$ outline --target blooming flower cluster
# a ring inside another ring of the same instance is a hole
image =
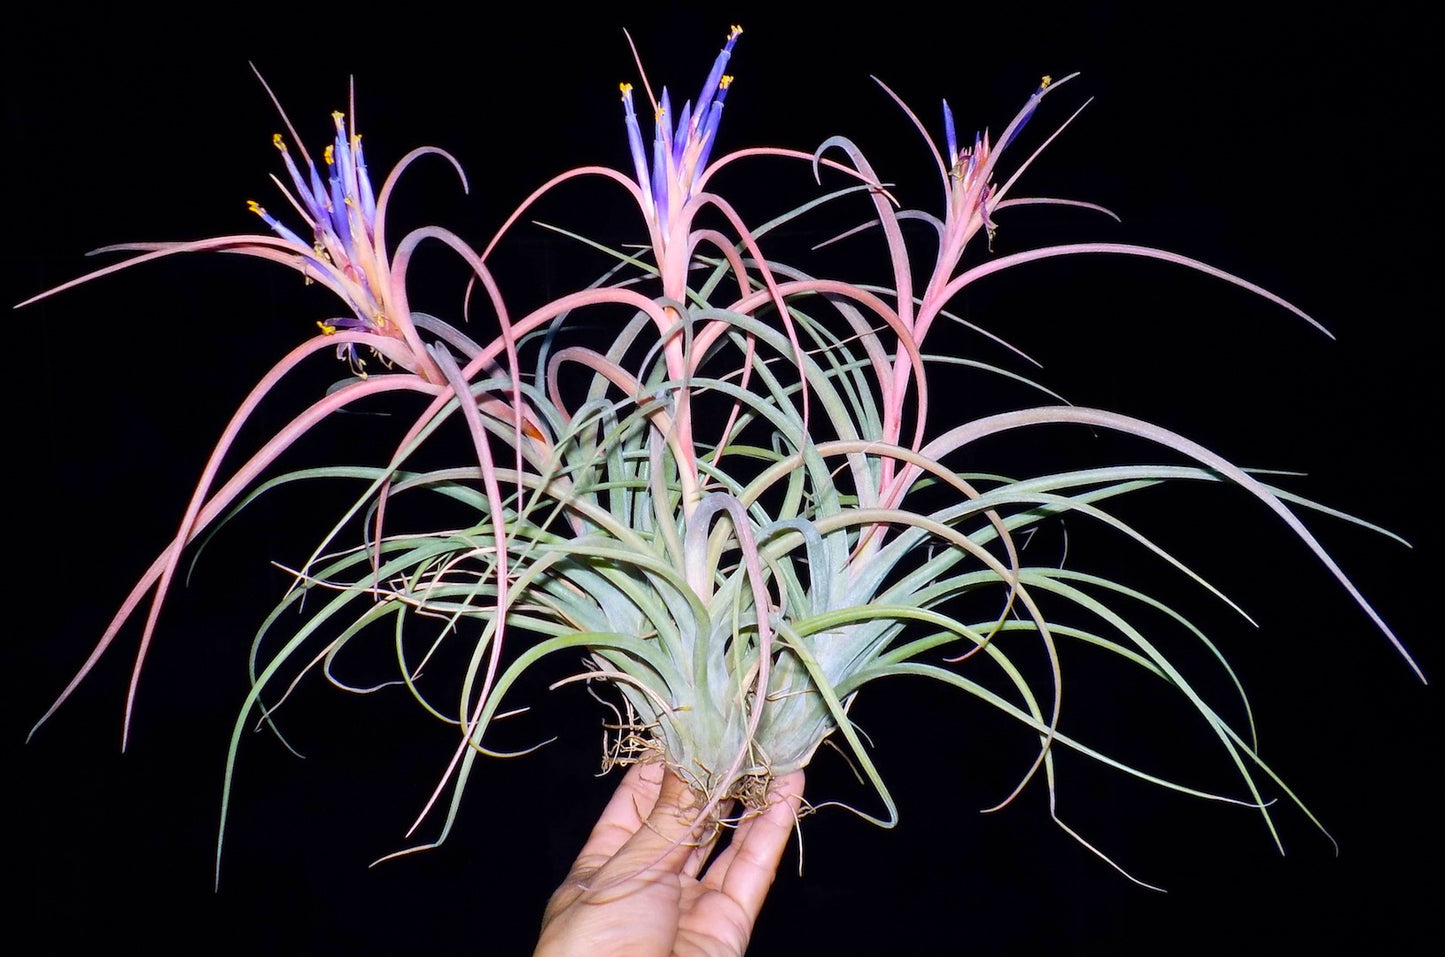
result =
[[[996,226],[991,217],[991,205],[994,189],[991,179],[994,157],[1007,147],[1027,123],[1052,80],[1051,76],[1044,76],[1039,87],[1006,130],[996,148],[992,147],[987,131],[976,133],[973,145],[959,150],[953,114],[945,98],[943,105],[950,191],[947,215],[950,224],[956,223],[964,234],[964,242],[975,233],[980,226],[986,229],[991,247]]]
[[[309,242],[253,200],[247,204],[280,237],[296,249],[299,259],[294,263],[306,275],[330,286],[351,308],[355,317],[340,317],[317,323],[325,335],[342,328],[395,336],[399,333],[388,319],[385,298],[387,264],[376,230],[376,201],[363,154],[360,135],[349,128],[343,113],[334,112],[335,138],[322,155],[327,176],[323,179],[303,144],[299,146],[305,172],[297,165],[280,132],[272,140],[281,154],[294,190],[281,189],[290,203],[303,218],[312,235]],[[364,367],[352,345],[342,348],[358,372]]]
[[[632,157],[648,220],[657,222],[664,241],[669,234],[670,225],[677,222],[683,209],[693,196],[714,144],[722,110],[732,79],[724,71],[742,27],[733,24],[724,47],[719,53],[696,101],[687,101],[674,121],[668,91],[664,88],[659,102],[654,103],[655,127],[651,166],[645,153],[640,129],[633,103],[631,83],[620,84]]]

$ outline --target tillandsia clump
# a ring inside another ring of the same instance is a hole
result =
[[[1164,602],[1122,582],[1026,557],[1025,536],[1060,516],[1106,525],[1217,596],[1214,588],[1110,509],[1112,504],[1158,484],[1230,482],[1250,493],[1298,536],[1418,672],[1400,642],[1295,513],[1303,508],[1357,521],[1292,494],[1180,435],[1128,415],[1070,405],[1025,376],[960,355],[929,352],[935,329],[967,322],[949,310],[963,291],[1000,270],[1061,256],[1116,255],[1154,258],[1234,285],[1321,329],[1311,316],[1261,287],[1177,252],[1120,243],[1074,243],[994,255],[992,238],[1011,207],[1049,203],[1112,216],[1086,200],[1014,196],[1022,176],[1082,106],[1038,137],[1039,114],[1074,77],[1044,78],[1001,132],[961,139],[946,101],[938,132],[880,82],[935,162],[941,206],[902,210],[889,183],[851,140],[836,135],[813,148],[716,148],[739,27],[733,27],[697,94],[679,107],[665,89],[622,83],[620,118],[630,164],[580,166],[542,183],[479,249],[442,227],[420,227],[387,244],[387,211],[401,172],[429,155],[451,165],[466,187],[461,164],[439,148],[414,149],[375,188],[356,129],[337,112],[334,142],[314,157],[289,125],[274,139],[285,174],[279,203],[249,205],[271,232],[109,248],[138,254],[42,295],[178,252],[231,252],[272,260],[333,291],[343,303],[257,383],[219,439],[171,541],[141,578],[48,716],[68,698],[143,605],[147,608],[126,706],[126,729],[159,613],[189,547],[271,488],[302,482],[353,483],[357,492],[261,627],[250,652],[251,690],[237,716],[227,758],[223,827],[242,731],[257,719],[276,731],[274,710],[311,670],[356,693],[332,668],[354,642],[394,643],[399,684],[456,736],[456,748],[418,822],[439,811],[439,833],[397,854],[441,844],[451,829],[478,756],[499,754],[487,737],[521,675],[555,655],[586,662],[569,681],[588,682],[608,704],[603,767],[660,759],[695,790],[705,820],[734,800],[751,810],[767,804],[771,779],[805,767],[826,741],[839,747],[876,791],[889,825],[897,807],[848,711],[875,679],[906,675],[954,686],[1016,719],[1038,750],[1005,804],[1041,775],[1052,800],[1057,748],[1076,749],[1124,772],[1187,794],[1255,806],[1274,832],[1265,780],[1314,817],[1257,754],[1252,727],[1231,725],[1160,650],[1138,618],[1165,619],[1206,646],[1232,682],[1234,674],[1205,633]],[[1118,761],[1068,733],[1058,643],[1087,643],[1181,694],[1209,725],[1241,776],[1239,796],[1209,793]],[[519,314],[489,257],[544,195],[588,183],[631,196],[637,211],[636,245],[605,246],[563,222],[557,231],[612,260],[597,281]],[[988,436],[1055,423],[1127,433],[1176,453],[1183,465],[1127,464],[1018,477],[964,470],[957,462]],[[386,393],[414,395],[416,416],[400,441],[373,460],[267,476],[279,456],[318,423]],[[879,244],[889,283],[861,283],[822,267],[803,269],[768,254],[773,234],[836,208],[866,217],[837,243]],[[348,374],[239,465],[227,464],[235,438],[260,401],[313,354],[335,352]],[[1043,404],[934,428],[932,376],[963,366],[1038,389]],[[725,166],[769,163],[806,164],[819,190],[763,223],[748,223],[712,180]],[[409,306],[408,271],[423,246],[441,246],[466,263],[472,281],[450,321]],[[465,434],[449,468],[420,468],[412,462]],[[444,524],[413,526],[426,509],[396,509],[402,499],[440,501]],[[423,674],[434,658],[462,662],[461,674]]]

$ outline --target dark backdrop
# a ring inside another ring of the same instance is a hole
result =
[[[1323,517],[1310,523],[1433,676],[1441,661],[1426,603],[1439,545],[1428,482],[1440,429],[1433,288],[1439,191],[1425,144],[1434,117],[1426,27],[1407,5],[1375,4],[1366,18],[1282,17],[1214,4],[1166,14],[1119,5],[956,5],[938,14],[890,4],[862,20],[734,11],[483,14],[475,23],[421,3],[370,20],[355,12],[270,8],[202,24],[129,10],[87,18],[32,10],[10,26],[6,50],[6,285],[12,303],[83,272],[83,252],[108,243],[253,230],[246,198],[275,206],[274,113],[246,64],[255,61],[312,144],[322,143],[352,75],[373,171],[422,143],[452,150],[473,180],[464,200],[439,162],[416,167],[405,186],[410,223],[439,222],[480,243],[532,186],[572,164],[628,162],[615,84],[636,75],[620,28],[630,28],[654,81],[690,95],[733,18],[743,23],[722,148],[777,142],[809,150],[834,132],[854,136],[910,206],[937,208],[936,180],[912,128],[867,77],[883,77],[937,131],[939,96],[949,97],[963,131],[1005,124],[1043,74],[1084,73],[1036,118],[1031,143],[1087,96],[1096,100],[1021,183],[1022,192],[1096,200],[1121,214],[1122,226],[1079,212],[1001,215],[1000,251],[1084,237],[1160,245],[1235,271],[1301,304],[1339,336],[1333,342],[1248,294],[1170,267],[1098,259],[1026,268],[970,293],[969,316],[1044,361],[1041,378],[1073,401],[1151,417],[1245,464],[1306,471],[1292,488],[1400,532],[1414,551]],[[404,948],[525,954],[544,903],[613,785],[593,777],[599,713],[581,693],[533,690],[516,742],[559,737],[536,756],[481,767],[445,847],[369,870],[366,863],[396,848],[443,767],[453,739],[400,695],[353,699],[313,679],[286,708],[301,762],[261,734],[244,740],[219,895],[210,886],[225,741],[245,688],[245,647],[286,578],[267,563],[302,559],[338,498],[278,499],[217,539],[165,612],[143,680],[129,754],[117,753],[133,632],[30,744],[20,744],[174,526],[213,439],[249,385],[332,305],[279,267],[204,256],[154,264],[11,314],[10,368],[19,375],[10,448],[12,555],[3,714],[18,929],[53,944],[135,941],[157,952],[379,953]],[[902,823],[882,832],[835,808],[805,822],[805,872],[791,849],[752,952],[868,952],[875,934],[897,952],[1148,953],[1222,947],[1391,952],[1427,937],[1425,886],[1440,846],[1431,791],[1437,693],[1423,686],[1301,544],[1246,497],[1217,489],[1147,497],[1129,515],[1224,588],[1261,622],[1256,632],[1182,579],[1154,574],[1135,548],[1079,529],[1069,561],[1162,588],[1216,635],[1254,696],[1264,754],[1339,840],[1340,854],[1293,807],[1279,806],[1282,858],[1254,812],[1165,794],[1072,755],[1061,756],[1060,810],[1069,823],[1167,896],[1136,888],[1052,826],[1041,785],[992,817],[976,813],[1005,796],[1028,765],[1030,737],[961,695],[901,684],[864,693],[855,713],[900,804]],[[1128,676],[1078,655],[1064,725],[1152,768],[1239,793],[1226,757],[1182,707],[1156,702]],[[518,301],[557,292],[598,262],[537,230],[521,229],[497,261]],[[756,222],[810,188],[803,168],[763,160],[725,182]],[[642,235],[625,210],[579,187],[547,203],[541,218],[627,241]],[[1062,449],[1100,462],[1138,447],[1057,431],[1005,448],[1018,472]],[[810,774],[810,794],[878,809],[837,758],[824,755]],[[364,421],[319,437],[292,464],[371,453]],[[274,425],[331,381],[332,371],[310,366],[261,417]],[[941,418],[1032,402],[1005,389],[961,390]],[[436,310],[453,308],[458,273],[436,256]],[[1004,354],[962,337],[958,347],[999,362]]]

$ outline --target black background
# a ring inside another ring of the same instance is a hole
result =
[[[13,303],[85,271],[85,250],[133,239],[178,239],[255,229],[244,199],[276,205],[270,135],[279,126],[246,61],[261,68],[310,144],[322,144],[352,76],[374,176],[416,144],[452,150],[473,181],[464,199],[440,162],[417,166],[404,182],[409,225],[439,221],[479,245],[533,185],[571,165],[628,163],[615,84],[636,75],[620,28],[630,28],[654,82],[690,96],[732,19],[743,23],[721,148],[774,143],[809,150],[834,132],[854,137],[911,207],[937,208],[936,180],[914,130],[867,77],[882,77],[937,131],[937,98],[948,96],[962,131],[1006,122],[1044,73],[1084,75],[1047,102],[1014,160],[1088,96],[1097,99],[1020,183],[1021,193],[1088,198],[1120,213],[1122,226],[1078,211],[1001,215],[1000,251],[1085,238],[1154,244],[1228,268],[1302,305],[1339,336],[1334,342],[1253,296],[1174,268],[1101,259],[1035,266],[984,284],[963,301],[971,317],[1044,361],[1040,378],[1075,402],[1145,416],[1245,464],[1308,472],[1290,487],[1400,532],[1414,550],[1322,517],[1309,522],[1433,677],[1442,661],[1426,608],[1440,543],[1428,479],[1441,423],[1434,340],[1439,192],[1425,140],[1439,113],[1428,88],[1429,31],[1408,5],[1376,4],[1349,21],[1210,4],[1164,13],[1112,4],[923,11],[895,3],[862,21],[736,9],[514,13],[469,20],[419,4],[373,19],[316,8],[190,23],[129,10],[87,18],[30,11],[6,39],[6,286]],[[276,266],[219,256],[144,266],[10,315],[12,569],[3,715],[18,924],[52,946],[132,940],[156,952],[382,953],[402,948],[527,953],[543,905],[613,785],[593,777],[598,713],[581,692],[533,690],[514,743],[560,738],[535,756],[481,767],[444,848],[367,870],[367,862],[398,848],[453,747],[450,734],[399,695],[354,699],[314,679],[287,705],[286,728],[308,759],[299,762],[264,735],[244,739],[219,895],[210,877],[226,738],[245,689],[245,647],[286,579],[267,562],[302,559],[340,499],[280,499],[219,538],[166,608],[141,687],[129,754],[117,753],[133,631],[33,741],[20,744],[173,528],[212,441],[250,385],[332,305]],[[1254,697],[1264,755],[1340,841],[1340,854],[1290,805],[1276,815],[1289,856],[1279,857],[1255,812],[1163,793],[1070,754],[1060,757],[1063,818],[1165,896],[1131,885],[1052,825],[1041,785],[992,817],[976,813],[1007,795],[1030,761],[1029,736],[964,696],[902,682],[865,693],[855,710],[902,810],[896,830],[880,831],[834,808],[804,823],[805,872],[791,849],[751,952],[868,952],[875,936],[897,951],[1148,953],[1222,947],[1389,953],[1429,938],[1427,887],[1441,832],[1429,790],[1437,699],[1278,520],[1239,494],[1213,488],[1150,496],[1127,514],[1241,602],[1263,627],[1254,631],[1178,576],[1157,576],[1133,547],[1082,531],[1070,543],[1070,563],[1155,586],[1217,637]],[[1240,793],[1224,754],[1186,711],[1082,654],[1068,661],[1064,725],[1111,752],[1200,785]],[[559,292],[598,262],[537,230],[521,229],[495,262],[519,304]],[[802,165],[761,159],[719,184],[756,223],[812,187]],[[557,194],[540,218],[626,240],[642,235],[623,206],[596,185]],[[1127,443],[1049,430],[999,451],[1018,472],[1059,455],[1160,457]],[[878,808],[835,756],[823,755],[810,773],[810,796]],[[353,421],[303,447],[291,464],[381,454]],[[276,426],[336,376],[309,365],[258,420]],[[959,394],[939,419],[1033,402],[1003,389]],[[435,311],[454,308],[460,272],[436,264]],[[961,338],[958,347],[1003,363],[1003,353]]]

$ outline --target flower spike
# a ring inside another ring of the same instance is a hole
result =
[[[724,102],[734,77],[724,72],[742,28],[733,24],[723,48],[718,54],[696,101],[687,101],[674,119],[668,91],[665,87],[654,110],[654,135],[651,164],[646,161],[631,95],[631,84],[620,84],[630,149],[643,199],[644,212],[657,228],[665,244],[673,223],[696,191],[714,144]]]

